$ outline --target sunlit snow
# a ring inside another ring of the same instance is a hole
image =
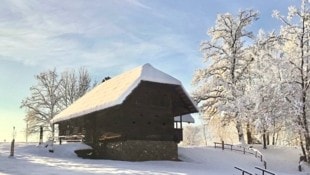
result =
[[[78,143],[74,143],[59,145],[54,145],[55,152],[51,153],[43,146],[38,146],[34,143],[16,143],[15,157],[9,157],[10,143],[0,143],[0,174],[9,175],[18,175],[22,174],[39,175],[58,175],[56,174],[69,175],[73,174],[75,175],[98,174],[112,175],[117,174],[125,175],[129,174],[146,175],[206,175],[222,175],[233,174],[237,175],[242,173],[233,168],[236,166],[257,174],[262,174],[254,168],[255,166],[262,167],[263,165],[258,158],[252,155],[239,152],[232,152],[228,150],[215,149],[214,147],[179,147],[179,157],[182,161],[153,161],[135,162],[104,160],[95,160],[78,158],[73,151],[79,149],[88,148],[88,146]],[[265,150],[259,150],[264,154],[268,164],[268,169],[280,175],[294,174],[307,175],[305,171],[301,173],[297,171],[299,148],[289,147],[291,148],[273,148]],[[254,146],[259,149],[262,146]]]

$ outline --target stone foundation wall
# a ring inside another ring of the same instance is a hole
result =
[[[104,158],[117,160],[134,161],[158,160],[178,160],[178,151],[177,144],[173,141],[154,141],[134,140],[129,140],[125,141],[119,141],[107,143],[105,146],[101,148],[102,153]]]

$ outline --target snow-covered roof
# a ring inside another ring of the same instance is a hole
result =
[[[179,85],[190,100],[190,98],[182,86],[181,82],[175,78],[171,76],[156,69],[149,64],[145,64],[145,65],[138,67],[110,79],[100,84],[80,98],[75,102],[52,119],[52,123],[55,123],[73,118],[79,117],[93,112],[101,110],[118,105],[122,104],[128,95],[138,86],[141,81],[147,81],[166,84]],[[192,101],[192,105],[197,109],[194,103]]]
[[[193,123],[195,123],[195,121],[191,114],[185,114],[187,115],[182,115],[182,122]],[[176,122],[180,122],[180,116],[176,116],[175,118],[174,116],[174,121]]]

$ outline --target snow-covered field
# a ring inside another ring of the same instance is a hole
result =
[[[60,145],[54,145],[55,153],[49,153],[47,148],[39,147],[34,144],[16,143],[15,157],[11,158],[9,156],[10,143],[0,143],[0,174],[9,175],[74,175],[98,174],[113,175],[126,175],[130,174],[143,175],[185,175],[189,174],[198,175],[237,175],[242,173],[233,168],[236,166],[248,170],[254,174],[261,174],[253,167],[257,166],[262,167],[263,165],[258,158],[252,155],[244,154],[240,152],[232,152],[228,150],[223,151],[212,147],[179,147],[179,156],[182,161],[156,161],[134,162],[103,160],[91,160],[78,158],[73,151],[78,148],[86,148],[88,147],[80,143],[75,143]],[[261,152],[265,155],[268,165],[268,169],[274,172],[278,175],[285,175],[289,174],[296,175],[303,175],[310,174],[309,169],[301,173],[297,171],[299,149],[295,148],[272,148]]]

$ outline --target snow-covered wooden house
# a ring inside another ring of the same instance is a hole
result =
[[[178,158],[177,148],[177,144],[182,138],[182,128],[175,127],[176,123],[182,123],[182,116],[188,114],[198,112],[197,108],[183,87],[180,81],[156,69],[149,64],[145,64],[115,77],[102,83],[83,96],[70,106],[57,115],[51,122],[58,125],[60,136],[77,135],[83,135],[85,143],[92,146],[96,151],[99,157],[110,159],[139,161],[142,160],[173,160]],[[185,122],[193,122],[188,116]]]

